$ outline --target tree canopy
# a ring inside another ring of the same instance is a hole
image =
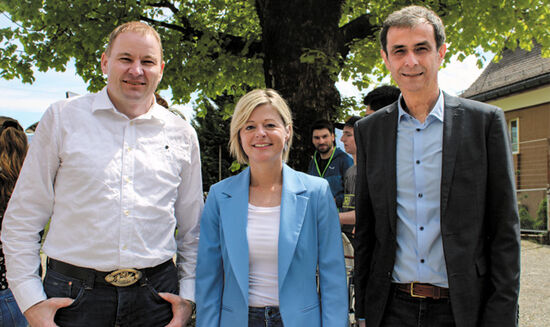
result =
[[[550,0],[430,0],[426,1],[342,0],[297,0],[293,1],[245,0],[191,0],[183,1],[160,0],[1,0],[0,11],[16,23],[16,27],[0,29],[0,77],[7,79],[18,78],[30,84],[33,80],[33,65],[40,71],[51,69],[63,71],[71,58],[75,58],[77,73],[88,83],[90,91],[96,91],[105,85],[99,61],[110,31],[125,21],[140,20],[156,27],[162,37],[166,66],[160,89],[171,88],[175,103],[188,103],[193,93],[199,95],[198,115],[206,114],[206,99],[223,95],[238,97],[252,88],[269,87],[279,90],[294,112],[295,144],[290,163],[300,170],[306,167],[310,150],[309,124],[317,118],[342,119],[347,110],[358,104],[342,98],[335,87],[337,79],[352,80],[361,90],[386,74],[379,56],[378,33],[381,24],[389,13],[406,5],[417,4],[428,6],[441,16],[446,26],[448,50],[447,59],[456,54],[461,58],[474,53],[481,57],[488,51],[498,54],[504,47],[531,49],[533,39],[542,44],[546,56],[550,55],[550,36],[548,32],[550,17]],[[230,104],[223,109],[229,117],[234,107]]]

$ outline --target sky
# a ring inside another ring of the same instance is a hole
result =
[[[44,112],[50,104],[64,98],[67,91],[82,94],[87,93],[87,86],[77,74],[72,60],[64,72],[49,71],[45,72],[35,72],[36,81],[32,84],[25,84],[16,79],[8,80],[0,79],[0,115],[7,116],[17,119],[24,128],[38,121]],[[461,62],[454,60],[439,72],[439,82],[441,89],[450,94],[457,95],[464,91],[475,81],[482,71],[476,65],[476,58],[472,56]],[[367,91],[360,92],[349,81],[338,81],[337,87],[342,95],[347,97],[351,96],[362,97]],[[189,119],[193,117],[193,110],[190,104],[176,107]],[[161,91],[161,95],[171,103],[171,91]]]

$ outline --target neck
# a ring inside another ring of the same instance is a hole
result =
[[[323,159],[329,159],[334,151],[335,151],[335,150],[334,146],[333,148],[325,153],[320,153],[319,151],[320,158]]]
[[[144,114],[148,112],[154,102],[154,96],[146,101],[137,101],[135,102],[121,101],[111,96],[107,89],[107,92],[111,101],[115,107],[117,111],[125,115],[130,119],[133,119]]]
[[[261,165],[257,164],[250,164],[250,185],[253,187],[267,188],[279,185],[282,185],[282,169],[283,165],[282,160],[278,162],[273,164],[265,164]]]
[[[438,88],[429,92],[403,92],[402,94],[408,111],[410,115],[411,115],[419,121],[423,123],[435,105],[438,99],[439,95],[439,90]]]
[[[356,155],[357,154],[354,154],[352,155],[354,164],[355,166],[357,164]]]

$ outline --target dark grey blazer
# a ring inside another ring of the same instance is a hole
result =
[[[449,284],[452,309],[457,327],[490,326],[516,326],[520,273],[520,237],[512,160],[505,119],[502,111],[493,106],[444,94],[444,117],[441,192],[441,231]],[[355,138],[357,146],[356,227],[357,248],[355,254],[356,316],[366,318],[368,327],[380,325],[389,294],[396,250],[396,142],[398,111],[397,102],[357,122],[355,126]]]

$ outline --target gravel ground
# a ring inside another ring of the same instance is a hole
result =
[[[521,264],[522,270],[521,275],[520,302],[520,317],[519,322],[521,327],[546,327],[550,326],[550,245],[544,245],[529,241],[522,240],[522,247]]]

